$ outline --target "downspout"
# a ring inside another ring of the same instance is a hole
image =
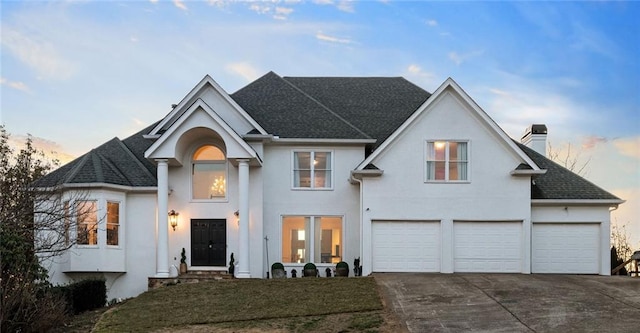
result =
[[[360,215],[359,220],[360,228],[360,239],[359,244],[360,242],[359,256],[361,265],[363,265],[363,250],[364,236],[363,238],[364,221],[363,194],[364,190],[363,189],[364,184],[363,184],[362,180],[355,177],[352,170],[350,177],[350,182],[357,182],[359,185],[359,205]]]

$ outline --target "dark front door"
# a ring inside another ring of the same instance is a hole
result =
[[[191,266],[226,266],[226,219],[191,219]]]

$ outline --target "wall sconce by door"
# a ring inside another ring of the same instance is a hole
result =
[[[174,210],[171,210],[168,214],[169,218],[169,222],[174,231],[178,223],[178,217],[179,213]]]

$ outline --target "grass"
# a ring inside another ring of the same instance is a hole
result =
[[[242,330],[246,331],[311,332],[334,331],[376,332],[384,328],[385,323],[382,303],[375,280],[369,277],[360,278],[308,278],[273,280],[255,279],[218,281],[176,285],[153,290],[125,302],[106,312],[96,325],[95,332],[170,332],[179,331],[183,332],[198,331],[206,332]]]

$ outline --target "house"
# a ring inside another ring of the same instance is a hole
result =
[[[52,283],[61,283],[87,276],[105,276],[110,298],[134,296],[146,290],[148,279],[174,276],[184,247],[189,270],[226,270],[232,252],[236,260],[235,275],[239,278],[265,278],[272,262],[282,262],[287,271],[300,270],[305,262],[314,262],[322,272],[342,260],[350,263],[360,257],[364,276],[373,272],[426,272],[557,273],[610,275],[609,237],[610,211],[624,201],[545,158],[547,126],[534,123],[519,141],[513,140],[476,104],[454,80],[448,79],[431,94],[400,77],[283,77],[270,72],[231,95],[206,75],[164,118],[124,140],[114,138],[41,179],[36,186],[62,188],[67,196],[69,209],[90,212],[73,218],[70,234],[78,243],[63,255],[46,262]]]

